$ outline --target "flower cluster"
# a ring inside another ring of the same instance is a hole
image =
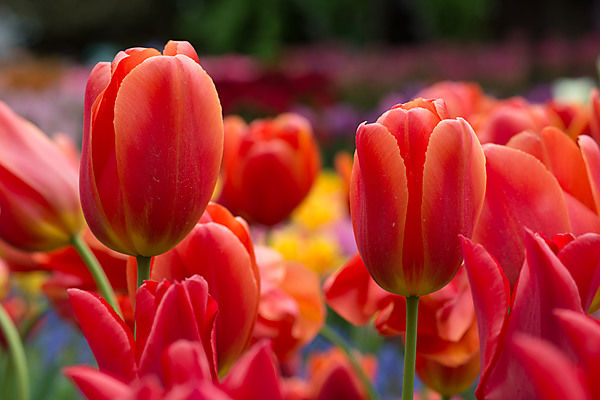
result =
[[[97,365],[70,365],[61,371],[86,399],[282,399],[291,400],[400,398],[399,390],[389,393],[385,378],[402,369],[402,399],[462,396],[484,399],[593,399],[599,397],[600,324],[596,313],[600,308],[600,95],[593,89],[586,104],[551,101],[534,104],[520,97],[497,99],[472,82],[441,82],[423,89],[410,101],[392,106],[375,121],[356,126],[354,156],[341,150],[328,168],[310,120],[294,111],[248,121],[237,115],[223,115],[218,92],[190,43],[169,41],[163,50],[134,48],[119,52],[111,63],[99,63],[90,74],[85,91],[82,150],[60,135],[51,139],[0,101],[0,344],[14,361],[14,378],[0,393],[27,400],[33,387],[23,343],[44,332],[49,312],[70,323],[87,342]]]

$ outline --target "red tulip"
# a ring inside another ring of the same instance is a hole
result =
[[[462,261],[458,234],[470,236],[480,213],[485,191],[485,159],[478,140],[469,124],[463,119],[448,119],[443,101],[417,99],[412,102],[397,106],[383,114],[376,123],[360,125],[356,135],[356,149],[350,192],[351,215],[356,239],[360,254],[375,281],[388,291],[405,296],[419,296],[439,290],[453,278]]]
[[[71,240],[83,227],[83,219],[77,193],[77,168],[66,154],[34,125],[16,115],[6,104],[0,103],[0,238],[13,246],[26,251],[49,251],[69,244]]]
[[[578,288],[583,309],[590,314],[600,309],[600,234],[588,233],[575,238],[571,237],[566,239],[560,236],[554,238],[550,244],[557,247],[556,254],[565,267],[568,269]]]
[[[148,257],[163,253],[173,247],[187,235],[199,220],[214,190],[222,155],[223,131],[220,103],[212,80],[200,66],[195,52],[188,42],[168,42],[163,55],[155,49],[135,48],[117,54],[112,64],[100,63],[92,71],[86,88],[82,158],[80,174],[80,193],[84,214],[93,233],[107,246],[122,253]]]
[[[560,308],[583,313],[580,296],[575,282],[565,267],[542,238],[527,231],[525,235],[526,261],[523,266],[511,301],[510,287],[507,279],[497,262],[482,246],[465,239],[462,245],[477,317],[481,347],[481,377],[476,392],[478,398],[495,399],[526,399],[535,398],[531,382],[523,372],[523,366],[516,362],[508,344],[519,334],[528,334],[551,342],[560,347],[564,346],[569,340],[556,329],[556,319],[553,314],[553,309]]]
[[[201,276],[207,281],[209,293],[219,305],[215,331],[219,372],[223,375],[241,355],[249,345],[257,316],[260,294],[260,276],[254,257],[254,249],[245,221],[240,218],[236,218],[223,207],[215,203],[210,203],[200,221],[183,241],[170,251],[153,259],[150,275],[152,280],[159,281],[166,279],[170,281],[183,280],[196,274]],[[129,279],[132,283],[137,280]]]
[[[197,275],[178,283],[146,281],[138,290],[136,298],[136,337],[109,305],[102,299],[88,292],[72,289],[69,294],[82,330],[98,364],[98,370],[85,366],[70,367],[64,371],[89,400],[108,400],[117,398],[188,399],[204,398],[219,400],[266,398],[276,400],[281,398],[278,369],[274,355],[269,345],[263,342],[256,344],[233,366],[223,381],[219,382],[216,375],[215,332],[214,318],[217,313],[217,305],[209,295],[206,281]]]
[[[177,282],[172,284],[168,282],[159,283],[148,281],[138,290],[136,297],[136,337],[123,321],[103,299],[91,293],[76,289],[70,289],[69,294],[77,319],[98,364],[99,373],[108,375],[123,383],[128,384],[141,377],[154,375],[165,383],[161,373],[161,358],[170,345],[181,339],[199,343],[209,362],[207,369],[211,377],[217,377],[213,359],[213,345],[211,340],[217,308],[216,302],[208,295],[207,283],[201,278],[196,276],[181,283]]]
[[[235,214],[240,215],[249,221],[267,225],[274,225],[284,220],[304,198],[308,193],[316,177],[320,167],[320,154],[309,123],[303,116],[289,113],[280,115],[273,119],[265,120],[256,120],[248,125],[237,116],[225,117],[225,145],[222,178],[222,191],[219,201]]]

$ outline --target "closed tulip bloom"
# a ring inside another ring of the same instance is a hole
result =
[[[448,283],[456,273],[462,261],[458,234],[471,236],[482,207],[486,185],[485,160],[481,146],[471,126],[464,119],[446,119],[447,114],[443,100],[419,100],[396,106],[382,115],[376,123],[359,125],[356,136],[356,150],[350,189],[350,204],[353,227],[360,254],[375,281],[387,291],[404,296],[421,296],[438,290]]]
[[[28,251],[49,251],[69,244],[71,240],[83,227],[83,220],[77,192],[77,167],[59,147],[34,125],[17,115],[4,103],[0,103],[0,238],[16,248]]]
[[[297,114],[287,113],[272,119],[256,120],[248,125],[238,116],[225,117],[225,145],[222,176],[223,186],[219,201],[235,214],[240,215],[249,221],[271,226],[283,221],[296,208],[309,192],[320,168],[321,163],[320,154],[309,123],[305,118]]]
[[[198,63],[198,57],[189,43],[170,41],[162,54],[155,49],[135,48],[118,53],[112,63],[99,63],[92,72],[86,88],[83,144],[80,174],[80,192],[84,214],[93,233],[108,247],[126,254],[149,257],[166,252],[183,239],[199,220],[214,191],[223,150],[223,129],[220,103],[212,80]]]

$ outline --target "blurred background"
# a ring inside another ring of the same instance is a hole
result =
[[[351,147],[357,123],[373,119],[392,104],[412,98],[419,89],[443,79],[476,81],[489,93],[499,97],[521,95],[533,101],[544,101],[552,95],[553,84],[557,79],[575,78],[585,87],[596,84],[596,61],[600,51],[600,2],[596,0],[545,1],[489,0],[351,0],[174,0],[107,0],[92,2],[73,0],[3,0],[0,6],[0,98],[47,133],[62,132],[80,140],[83,89],[91,67],[98,61],[110,61],[119,50],[134,46],[163,47],[168,39],[189,40],[197,50],[204,67],[214,79],[226,114],[238,113],[248,119],[291,110],[303,113],[313,121],[327,153],[327,147]]]

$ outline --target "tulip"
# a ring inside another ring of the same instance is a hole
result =
[[[218,201],[235,214],[240,215],[249,221],[271,226],[283,221],[300,203],[308,193],[320,169],[320,154],[309,123],[305,118],[299,115],[288,113],[266,120],[256,120],[248,125],[238,116],[225,117],[225,144],[222,177],[222,192]]]
[[[446,113],[443,101],[418,99],[409,103],[397,106],[383,114],[375,124],[361,124],[357,131],[355,156],[350,193],[351,215],[356,239],[360,254],[375,281],[386,290],[404,296],[419,296],[439,290],[450,281],[457,271],[462,261],[458,234],[471,235],[482,206],[485,190],[485,159],[478,140],[469,124],[462,119],[445,119]]]
[[[17,115],[4,103],[0,103],[0,238],[16,248],[28,251],[47,251],[68,245],[84,226],[77,191],[77,168],[60,148],[34,125]]]
[[[261,342],[252,347],[231,369],[222,382],[217,379],[215,345],[215,317],[217,313],[217,304],[208,293],[208,286],[204,279],[196,275],[181,282],[160,282],[148,281],[138,289],[136,296],[136,309],[137,329],[135,339],[132,332],[105,301],[91,293],[77,289],[70,289],[69,295],[82,331],[97,361],[98,369],[85,366],[68,367],[64,372],[88,399],[143,398],[170,398],[251,399],[258,398],[281,399],[278,368],[273,352],[267,343]]]
[[[222,155],[223,135],[221,108],[213,82],[199,64],[197,55],[189,43],[171,41],[166,46],[162,54],[155,49],[135,48],[118,53],[112,63],[99,63],[92,72],[87,83],[85,98],[83,143],[80,176],[80,196],[85,217],[93,233],[107,246],[122,253],[138,256],[149,257],[166,252],[182,240],[193,228],[200,218],[214,191]]]
[[[182,282],[171,283],[166,281],[160,283],[148,281],[138,289],[136,296],[136,337],[125,323],[103,299],[91,293],[78,289],[69,289],[69,296],[81,329],[96,359],[100,373],[109,375],[124,383],[130,383],[141,377],[161,374],[161,357],[168,347],[179,340],[186,340],[199,343],[209,362],[207,368],[211,377],[217,377],[213,359],[213,343],[214,319],[217,312],[217,304],[208,294],[207,284],[201,277],[195,276]]]
[[[235,218],[228,210],[216,203],[210,203],[200,221],[183,241],[170,251],[154,258],[150,272],[150,278],[156,282],[165,279],[170,281],[183,280],[196,274],[202,276],[208,283],[209,293],[219,304],[219,313],[216,319],[216,330],[217,362],[220,374],[224,374],[242,354],[250,343],[258,309],[260,294],[260,275],[255,262],[254,249],[246,222],[239,217]]]
[[[526,230],[525,237],[526,260],[520,273],[518,283],[511,298],[509,283],[499,264],[484,247],[463,238],[462,245],[478,323],[480,342],[481,377],[476,392],[477,398],[496,399],[528,399],[535,398],[532,383],[523,371],[523,367],[514,361],[514,355],[509,344],[520,334],[527,334],[550,342],[560,347],[566,346],[570,340],[556,328],[557,319],[553,313],[556,308],[560,308],[583,314],[580,295],[576,283],[566,267],[553,252],[544,239]]]

